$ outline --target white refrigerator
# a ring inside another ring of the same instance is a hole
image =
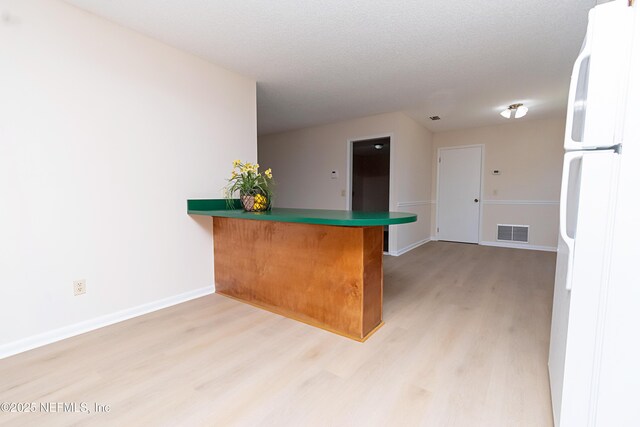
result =
[[[637,343],[640,339],[639,300],[635,301],[635,313],[629,313],[632,298],[639,298],[640,280],[640,205],[637,200],[640,196],[640,85],[640,6],[628,0],[618,0],[594,7],[590,12],[588,28],[582,48],[575,63],[571,79],[564,146],[565,151],[560,202],[560,224],[549,353],[549,375],[555,427],[610,426],[640,426],[640,388],[634,390],[640,359],[633,360],[630,356],[639,357]]]

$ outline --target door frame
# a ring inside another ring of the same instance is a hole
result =
[[[395,144],[393,132],[384,132],[382,133],[359,137],[355,137],[349,138],[346,142],[347,153],[346,172],[346,200],[345,204],[346,210],[352,210],[352,181],[353,159],[353,143],[358,141],[382,138],[389,138],[390,143],[389,170],[389,211],[393,211],[396,199],[395,182]],[[389,229],[389,236],[388,245],[389,253],[394,253],[397,248],[397,240],[396,227],[390,224]]]
[[[440,207],[440,162],[441,152],[446,150],[470,148],[480,148],[481,165],[480,170],[480,184],[478,228],[477,232],[478,234],[478,246],[481,242],[481,234],[483,221],[484,199],[484,184],[485,158],[484,154],[485,148],[485,144],[472,144],[468,145],[438,147],[435,160],[436,162],[436,206],[435,230],[436,238],[435,240],[439,240],[439,229]]]

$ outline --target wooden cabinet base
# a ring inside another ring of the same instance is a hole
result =
[[[383,227],[347,227],[213,217],[215,284],[218,293],[359,341],[364,341],[382,325],[382,249]]]

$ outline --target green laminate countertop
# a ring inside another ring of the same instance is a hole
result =
[[[334,210],[310,209],[275,208],[265,212],[246,212],[240,208],[239,201],[234,201],[235,210],[226,208],[225,200],[217,199],[209,199],[205,200],[187,200],[188,214],[242,219],[313,224],[344,226],[380,226],[409,223],[417,221],[417,214],[398,212],[369,212]]]

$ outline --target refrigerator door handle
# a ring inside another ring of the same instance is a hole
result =
[[[560,232],[559,232],[561,240],[564,242],[568,249],[568,261],[569,263],[567,271],[566,289],[571,291],[572,283],[572,276],[571,272],[572,268],[574,254],[575,238],[568,235],[567,226],[568,202],[568,195],[569,179],[571,175],[571,170],[574,164],[582,159],[584,154],[583,152],[570,152],[565,154],[562,175],[560,200],[559,209],[560,217],[559,226]]]
[[[581,86],[587,87],[588,83],[588,70],[581,72],[583,67],[589,67],[588,59],[591,55],[591,42],[589,32],[587,32],[583,48],[576,60],[573,67],[572,76],[569,89],[568,107],[565,131],[565,150],[576,150],[583,149],[582,141],[578,141],[574,139],[574,124],[577,108],[584,110],[587,108],[587,104],[586,99],[580,101],[576,99],[578,92],[578,87]],[[587,91],[586,96],[589,96]]]

